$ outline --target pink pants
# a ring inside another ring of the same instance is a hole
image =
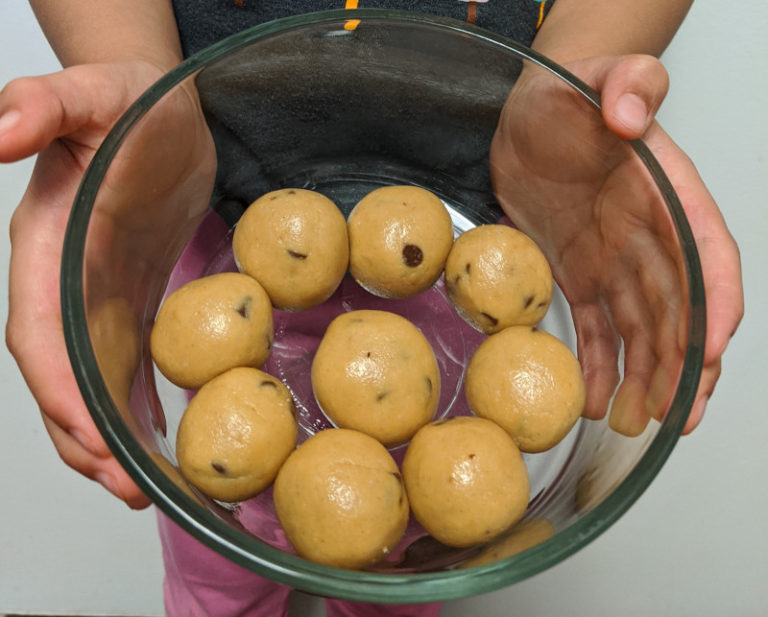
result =
[[[286,617],[290,588],[264,578],[235,564],[197,541],[159,512],[158,523],[165,568],[164,593],[166,616],[171,617]],[[399,605],[369,604],[330,599],[325,599],[326,617],[437,617],[440,611],[440,603]]]

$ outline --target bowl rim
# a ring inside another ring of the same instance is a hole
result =
[[[699,258],[692,232],[676,193],[658,161],[642,140],[628,142],[653,176],[669,210],[685,259],[690,307],[687,344],[680,379],[668,413],[644,454],[622,482],[584,517],[546,541],[512,557],[470,569],[410,574],[382,574],[344,570],[316,564],[283,552],[231,527],[215,514],[204,508],[170,480],[119,420],[119,414],[100,375],[88,332],[83,291],[83,260],[88,221],[102,178],[121,144],[136,122],[169,90],[208,64],[260,39],[296,28],[344,23],[352,16],[347,9],[300,14],[260,24],[228,37],[187,58],[152,85],[116,122],[87,168],[75,198],[65,234],[60,280],[63,329],[73,371],[87,408],[115,458],[159,509],[196,539],[240,565],[276,581],[310,593],[358,601],[391,603],[437,601],[482,594],[519,582],[554,565],[591,542],[621,517],[646,489],[666,461],[681,434],[693,404],[704,356],[705,316],[704,287]],[[599,109],[600,101],[597,93],[561,66],[513,40],[472,25],[447,18],[411,12],[382,9],[356,9],[353,18],[371,22],[393,21],[402,25],[415,24],[450,31],[501,47],[555,74]]]

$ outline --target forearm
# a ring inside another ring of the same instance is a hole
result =
[[[46,37],[63,66],[90,63],[108,62],[138,59],[148,61],[166,71],[181,61],[182,56],[177,29],[170,0],[58,0],[30,0],[30,4]]]
[[[670,42],[683,20],[693,0],[556,0],[531,47],[559,63],[591,57],[633,54],[648,54],[658,57]]]

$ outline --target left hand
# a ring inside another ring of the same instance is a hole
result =
[[[686,343],[687,294],[680,251],[664,202],[642,163],[623,140],[642,138],[668,175],[690,223],[701,261],[706,296],[707,328],[704,365],[696,398],[684,432],[690,432],[699,423],[720,374],[721,357],[743,314],[743,296],[739,251],[718,208],[690,160],[653,118],[667,91],[668,77],[660,62],[651,56],[618,56],[581,60],[565,66],[601,94],[602,116],[567,85],[543,70],[527,66],[507,100],[491,150],[491,169],[498,200],[512,220],[539,243],[552,264],[554,276],[571,305],[582,366],[589,389],[585,417],[602,418],[618,382],[618,336],[624,341],[624,376],[611,406],[611,427],[626,435],[640,434],[652,416],[661,419],[674,391]]]

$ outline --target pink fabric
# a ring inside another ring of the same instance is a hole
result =
[[[235,564],[197,541],[158,511],[158,525],[165,568],[164,591],[165,610],[168,617],[286,617],[288,610],[290,588],[264,578]],[[436,617],[440,611],[441,603],[400,605],[370,604],[326,599],[326,617]]]

